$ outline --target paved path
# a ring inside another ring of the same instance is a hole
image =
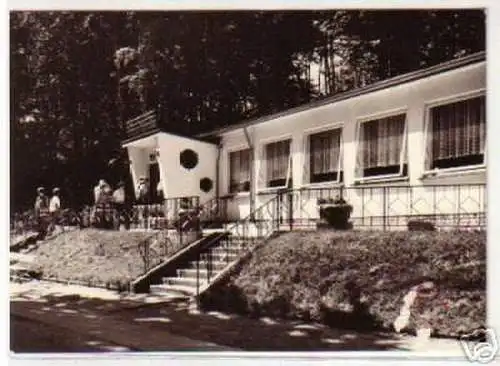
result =
[[[21,317],[16,315],[11,315],[10,320],[10,328],[11,350],[16,353],[18,352],[29,353],[34,352],[38,353],[53,352],[98,352],[121,351],[130,351],[130,349],[101,339],[97,337],[80,333],[57,325],[42,323],[34,319]]]
[[[111,315],[113,312],[145,305],[144,296],[130,296],[121,298],[118,294],[107,291],[45,283],[31,283],[11,284],[11,349],[15,352],[77,352],[100,351],[106,352],[115,351],[191,351],[195,350],[214,351],[228,350],[228,347],[220,346],[208,341],[200,341],[172,334],[163,330],[153,329],[147,324],[124,321]],[[149,302],[156,300],[161,300],[149,298]]]
[[[436,340],[423,341],[413,337],[378,333],[366,334],[334,329],[318,324],[312,324],[296,321],[279,321],[267,318],[254,319],[215,312],[201,313],[191,304],[183,298],[165,298],[148,295],[133,295],[121,296],[116,293],[77,286],[58,285],[34,281],[22,284],[11,284],[11,318],[13,322],[13,332],[19,332],[13,339],[13,350],[30,351],[23,339],[24,335],[30,328],[27,322],[40,324],[34,334],[27,336],[36,340],[39,333],[47,332],[54,337],[63,337],[67,331],[74,330],[79,338],[67,343],[56,343],[51,352],[71,352],[80,347],[90,347],[89,351],[131,350],[152,351],[202,350],[299,351],[351,351],[355,350],[372,351],[412,351],[421,352],[428,356],[454,356],[463,360],[464,355],[458,342],[453,340]],[[403,352],[410,355],[415,353]]]
[[[40,346],[38,341],[45,338],[39,334],[49,335],[48,345],[41,344],[42,349],[51,352],[80,352],[98,349],[104,351],[193,351],[197,350],[212,351],[221,351],[229,348],[216,345],[209,342],[193,340],[188,338],[169,334],[168,332],[149,328],[139,324],[135,324],[121,321],[108,316],[100,316],[87,311],[80,313],[74,310],[66,309],[59,311],[45,309],[37,304],[25,302],[11,303],[11,318],[15,327],[10,332],[15,334],[13,338],[12,351],[27,352]],[[23,326],[23,322],[37,325],[33,329]],[[66,338],[67,334],[71,334],[70,338],[61,343],[55,342]],[[29,344],[29,348],[23,348],[23,344]],[[15,326],[21,325],[20,330]],[[20,339],[21,343],[14,343]],[[36,342],[30,344],[30,340]],[[57,341],[52,342],[52,338]]]

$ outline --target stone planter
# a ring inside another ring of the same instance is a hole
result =
[[[326,200],[319,200],[318,202],[320,217],[325,224],[329,227],[339,230],[346,230],[351,228],[352,226],[349,221],[353,209],[352,205],[349,204],[344,200],[340,198],[333,200],[332,199]]]

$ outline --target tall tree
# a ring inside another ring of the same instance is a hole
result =
[[[14,141],[12,166],[16,189],[14,196],[15,201],[26,204],[28,196],[37,185],[62,186],[67,204],[90,202],[90,188],[97,176],[105,175],[107,157],[119,150],[118,130],[115,105],[117,83],[109,76],[114,71],[112,56],[123,35],[113,27],[124,23],[119,14],[109,13],[98,14],[79,12],[33,12],[33,13],[11,13],[11,44],[16,50],[10,51],[18,55],[18,65],[26,65],[12,73],[12,94],[13,112],[11,122],[18,140]]]

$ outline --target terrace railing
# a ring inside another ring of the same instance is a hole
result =
[[[55,232],[50,229],[58,228],[57,233],[79,228],[92,227],[107,229],[118,229],[122,223],[129,229],[160,231],[151,236],[151,241],[158,244],[152,245],[148,244],[145,252],[162,244],[161,253],[169,253],[177,247],[182,247],[198,237],[198,228],[193,224],[198,218],[199,196],[190,196],[165,199],[162,203],[150,204],[137,204],[126,210],[119,210],[110,203],[98,205],[93,207],[88,206],[78,210],[68,208],[62,210],[56,220],[49,216],[43,221],[45,227],[48,231],[48,235],[52,236]],[[16,215],[11,218],[10,229],[11,245],[31,235],[36,235],[43,231],[32,209],[21,215]],[[150,256],[145,254],[146,258]]]
[[[84,208],[80,213],[80,222],[82,227],[94,226],[111,229],[116,228],[121,224],[127,225],[130,229],[141,230],[161,230],[174,228],[176,222],[179,218],[179,213],[199,206],[199,196],[189,196],[187,197],[178,197],[165,199],[161,203],[139,204],[134,204],[127,209],[119,210],[111,203],[97,206]]]
[[[409,220],[421,220],[431,222],[437,227],[445,229],[466,228],[483,230],[486,226],[487,193],[485,184],[463,184],[459,185],[388,186],[310,188],[283,190],[277,193],[280,210],[280,221],[291,229],[298,226],[303,227],[315,226],[320,219],[318,200],[341,197],[354,207],[350,219],[356,229],[406,230]],[[268,197],[270,193],[265,193],[262,197]]]
[[[11,245],[24,240],[31,236],[35,236],[39,234],[41,229],[39,220],[37,218],[33,209],[32,209],[20,214],[15,214],[10,220],[10,237]],[[80,220],[80,212],[70,209],[63,209],[60,213],[56,221],[49,217],[44,218],[44,223],[49,235],[53,235],[55,233],[51,230],[57,226],[59,233],[78,227]]]
[[[248,216],[229,227],[223,232],[216,236],[211,240],[205,243],[197,249],[196,268],[196,293],[198,297],[202,288],[202,281],[206,286],[213,281],[220,270],[216,270],[214,263],[214,255],[212,250],[215,245],[224,249],[226,254],[224,261],[228,266],[231,262],[229,253],[235,254],[240,257],[249,252],[257,243],[267,239],[279,230],[280,226],[279,218],[279,205],[278,196],[274,196]]]

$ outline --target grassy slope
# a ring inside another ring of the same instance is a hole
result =
[[[36,256],[35,266],[43,271],[43,277],[54,277],[60,280],[82,281],[95,285],[102,285],[119,283],[124,284],[144,273],[144,262],[138,250],[138,243],[151,235],[151,233],[133,232],[107,231],[94,229],[84,229],[61,234],[53,239],[45,242],[32,253]]]
[[[486,233],[404,232],[344,232],[318,231],[289,233],[272,240],[254,254],[238,275],[233,276],[228,284],[216,291],[216,306],[263,315],[295,317],[325,321],[323,308],[343,313],[352,312],[346,290],[346,284],[353,283],[359,288],[371,314],[375,315],[386,327],[390,327],[399,314],[403,298],[413,286],[431,279],[438,287],[437,296],[416,302],[413,307],[412,327],[425,325],[424,317],[428,317],[437,334],[447,336],[456,336],[458,332],[474,329],[485,323]]]

